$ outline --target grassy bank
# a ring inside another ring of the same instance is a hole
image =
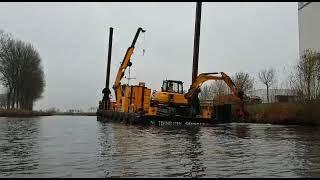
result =
[[[58,112],[60,113],[55,113],[52,115],[63,115],[78,116],[96,116],[96,113],[94,112],[84,112],[78,113],[64,112]]]
[[[314,102],[302,103],[277,103],[261,104],[249,105],[246,107],[251,116],[247,119],[243,121],[253,123],[261,123],[280,124],[289,125],[287,124],[312,125],[320,125],[320,101],[312,101]]]
[[[6,109],[1,109],[0,112],[0,117],[26,117],[43,116],[49,116],[53,115],[52,113],[48,112],[31,111],[23,110],[12,109],[8,110]]]
[[[13,109],[8,109],[10,110],[4,109],[0,109],[0,117],[26,117],[43,116],[47,116],[62,115],[79,116],[96,116],[96,113],[94,112],[83,112],[79,113],[63,112],[52,112],[36,111],[32,111]]]

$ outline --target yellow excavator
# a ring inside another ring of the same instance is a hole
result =
[[[151,98],[151,106],[149,110],[149,114],[153,115],[168,116],[189,116],[194,117],[197,115],[201,115],[200,109],[200,105],[199,101],[197,97],[201,87],[203,83],[209,80],[223,80],[233,92],[233,95],[239,98],[241,102],[240,108],[239,110],[240,116],[244,116],[243,100],[244,94],[241,90],[239,90],[228,75],[223,72],[220,72],[221,76],[213,76],[220,73],[214,72],[216,73],[202,73],[198,75],[195,81],[191,84],[189,89],[187,93],[183,93],[183,82],[174,80],[164,80],[160,91],[154,92]],[[201,114],[207,113],[206,111]],[[210,118],[209,116],[205,118]]]

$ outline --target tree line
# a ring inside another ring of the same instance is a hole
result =
[[[6,101],[3,103],[7,109],[12,109],[12,108],[28,110],[32,110],[35,101],[41,98],[45,86],[45,82],[43,68],[41,64],[41,58],[39,54],[32,44],[15,38],[12,35],[0,30],[0,82],[5,89],[5,94],[6,98],[1,98]]]
[[[320,100],[320,53],[314,50],[306,49],[302,53],[297,63],[292,70],[286,81],[287,83],[286,85],[293,93],[298,99],[298,101],[305,102],[317,100]],[[228,94],[228,88],[223,81],[215,81],[202,87],[201,91],[199,95],[199,99],[203,101],[206,100],[212,100],[214,95],[218,96]],[[238,89],[242,90],[245,94],[252,90],[253,90],[255,81],[253,76],[245,72],[236,72],[231,78],[238,88]],[[265,85],[266,89],[266,96],[267,102],[270,102],[269,93],[269,88],[274,85],[277,80],[277,75],[274,67],[262,69],[257,74],[258,79],[261,83]]]

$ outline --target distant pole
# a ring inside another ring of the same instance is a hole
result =
[[[105,88],[103,90],[104,95],[103,100],[109,100],[109,96],[111,93],[111,92],[109,88],[110,71],[111,58],[112,48],[112,41],[113,33],[113,29],[114,28],[110,27],[109,34],[109,40],[108,55],[107,64],[106,81]]]
[[[110,70],[111,57],[112,49],[112,43],[113,29],[114,28],[110,27],[109,38],[108,54],[107,70],[106,83],[106,87],[110,88],[109,87],[109,86]]]
[[[199,48],[200,34],[201,16],[201,8],[202,2],[197,2],[196,9],[195,27],[194,42],[193,62],[192,71],[192,83],[196,80],[198,73],[198,66]]]

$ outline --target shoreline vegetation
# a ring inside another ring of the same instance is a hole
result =
[[[0,112],[0,117],[28,117],[45,116],[53,116],[62,115],[79,116],[96,116],[96,113],[94,112],[54,112],[36,111],[32,111],[16,109],[8,109],[10,110],[5,109],[1,109]]]
[[[65,116],[63,115],[78,116],[96,116],[96,112],[79,112],[75,113],[67,112],[61,112],[57,113],[53,113],[53,115],[62,115]]]
[[[246,108],[250,115],[248,119],[242,120],[238,120],[235,122],[256,123],[262,123],[284,125],[307,125],[309,126],[320,125],[320,101],[311,101],[304,103],[300,102],[272,103],[259,104],[251,105],[247,105]]]
[[[46,83],[45,76],[42,64],[42,59],[38,51],[31,43],[22,41],[22,40],[15,38],[11,33],[6,33],[0,29],[0,84],[3,89],[1,93],[0,104],[8,109],[16,109],[27,110],[32,111],[34,104],[37,100],[41,99],[43,94]],[[22,114],[30,114],[30,113],[23,111]],[[9,114],[8,115],[12,113],[10,110]]]

